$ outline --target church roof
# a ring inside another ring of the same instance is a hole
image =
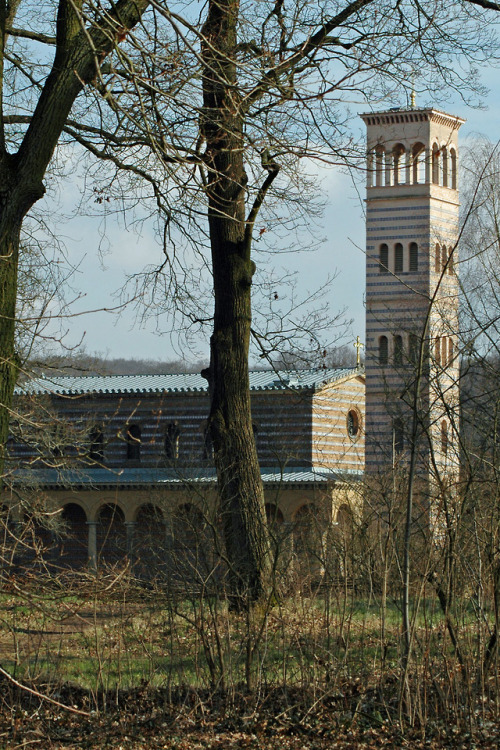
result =
[[[176,373],[172,374],[138,375],[68,376],[50,375],[28,380],[16,388],[16,395],[28,394],[43,395],[125,394],[190,393],[208,391],[208,382],[198,373]],[[363,368],[335,368],[282,371],[270,370],[250,370],[250,391],[317,389],[329,383],[364,374]]]
[[[56,488],[66,487],[74,489],[79,488],[90,489],[108,487],[126,489],[157,486],[165,486],[171,489],[184,489],[190,485],[214,485],[216,481],[216,470],[210,467],[192,468],[139,468],[111,469],[102,467],[96,468],[87,467],[83,468],[46,467],[42,468],[15,469],[9,478],[12,482],[35,487]],[[291,467],[280,468],[263,468],[260,473],[264,485],[274,485],[290,487],[308,485],[324,485],[330,482],[343,482],[362,477],[362,470],[342,471],[320,467]]]

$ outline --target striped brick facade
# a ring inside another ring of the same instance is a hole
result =
[[[456,471],[458,408],[458,360],[457,353],[458,311],[457,251],[459,201],[457,185],[458,156],[457,135],[463,119],[431,109],[411,109],[361,115],[367,127],[366,274],[366,471],[371,474],[384,471],[406,461],[413,434],[412,407],[419,371],[421,375],[418,417],[419,475],[427,478],[437,470]]]
[[[213,465],[210,447],[207,443],[205,433],[209,408],[208,390],[201,376],[189,376],[197,385],[169,387],[169,375],[158,377],[159,385],[151,387],[152,380],[145,376],[132,376],[127,380],[134,385],[128,390],[121,385],[128,379],[100,378],[66,378],[28,383],[26,394],[18,391],[13,436],[9,443],[9,454],[13,463],[36,469],[46,465],[66,467],[101,465],[111,471],[129,468],[158,468],[199,469]],[[260,465],[263,469],[273,467],[315,468],[358,473],[362,470],[364,455],[364,376],[361,370],[304,371],[304,379],[267,372],[252,373],[251,408]],[[348,414],[358,414],[359,428],[355,435],[349,435]],[[176,427],[176,444],[173,456],[167,445],[169,429]],[[102,436],[100,447],[95,446],[96,425]],[[139,431],[137,440],[129,440],[135,426]],[[92,456],[97,450],[102,457]]]
[[[29,381],[17,389],[6,463],[7,482],[13,490],[9,504],[13,515],[18,521],[32,502],[61,517],[71,532],[69,538],[45,538],[54,560],[82,566],[88,559],[94,567],[102,560],[112,561],[127,551],[146,560],[151,546],[145,537],[163,528],[155,544],[160,550],[172,524],[194,512],[206,519],[216,515],[217,507],[213,455],[205,434],[209,405],[207,382],[199,375],[182,374],[150,376],[58,377]],[[364,463],[364,374],[361,368],[301,371],[296,373],[250,372],[251,407],[269,520],[283,524],[283,534],[288,535],[312,518],[321,528],[358,503],[358,489]]]

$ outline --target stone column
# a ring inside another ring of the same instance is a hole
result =
[[[126,552],[128,557],[131,564],[134,562],[134,539],[135,521],[125,521],[126,535]]]
[[[295,523],[293,522],[284,521],[279,528],[279,533],[281,537],[281,551],[280,568],[283,572],[284,577],[293,572],[294,568],[294,539],[293,534]]]
[[[97,569],[97,521],[87,521],[88,531],[88,564],[90,569],[95,572]]]

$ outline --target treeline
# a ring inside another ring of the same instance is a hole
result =
[[[157,360],[149,358],[120,357],[112,358],[98,353],[90,354],[83,350],[64,355],[50,354],[29,362],[26,368],[26,375],[52,374],[57,375],[118,375],[196,373],[209,366],[207,360],[202,359],[190,360],[181,358],[170,360]],[[356,363],[356,352],[351,345],[341,345],[321,352],[281,355],[270,361],[253,362],[252,369],[305,369],[311,367],[327,368],[342,367],[354,367]]]

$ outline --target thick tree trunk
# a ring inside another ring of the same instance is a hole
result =
[[[20,235],[23,220],[30,209],[45,193],[43,179],[74,101],[85,85],[95,77],[98,66],[140,18],[148,6],[150,0],[119,0],[105,13],[86,28],[82,12],[83,0],[58,0],[56,46],[54,63],[42,89],[25,135],[16,155],[6,152],[3,125],[3,111],[0,112],[0,479],[3,475],[5,448],[8,432],[13,392],[18,372],[18,363],[15,351],[15,319]],[[7,32],[14,19],[19,0],[13,0],[8,5],[2,4],[0,8],[0,91],[3,83],[3,53]],[[0,95],[0,110],[3,102]]]
[[[0,369],[0,485],[4,472],[5,446],[7,441],[13,393],[18,374],[19,365],[18,356],[15,349],[16,307],[17,293],[19,248],[22,222],[28,210],[44,194],[43,184],[36,185],[31,179],[27,185],[19,184],[16,157],[5,156],[0,171],[0,183],[2,187],[0,193]]]
[[[251,317],[251,288],[254,266],[250,256],[250,242],[245,231],[245,186],[247,181],[243,158],[243,124],[236,87],[236,67],[234,63],[238,4],[232,0],[211,1],[204,29],[203,55],[205,66],[203,83],[204,99],[202,131],[206,141],[206,162],[208,170],[208,213],[214,283],[215,307],[210,366],[207,376],[209,381],[211,398],[209,429],[213,444],[227,556],[230,564],[231,592],[235,606],[241,606],[260,597],[266,589],[270,563],[263,491],[251,418],[248,363]]]

